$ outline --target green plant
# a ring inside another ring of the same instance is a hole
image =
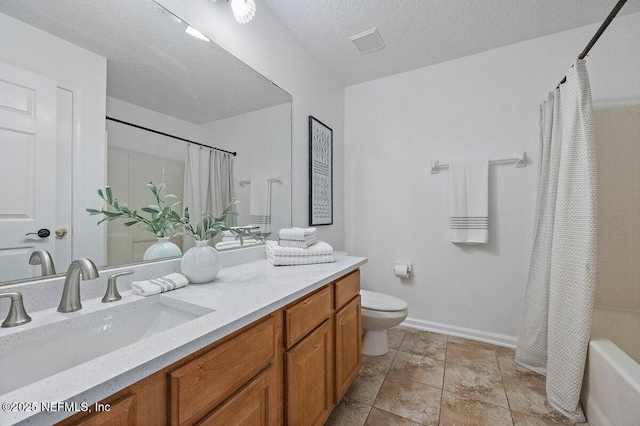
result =
[[[184,227],[184,232],[188,235],[192,236],[196,241],[205,241],[213,238],[224,231],[229,231],[234,235],[239,238],[240,244],[243,245],[243,238],[250,237],[261,241],[264,239],[245,229],[240,229],[227,226],[225,222],[227,218],[231,213],[232,207],[239,202],[234,198],[227,206],[219,217],[216,218],[209,214],[204,215],[199,223],[194,228],[190,221],[189,208],[185,208],[184,216],[181,221]]]
[[[105,221],[109,222],[118,219],[130,219],[123,225],[128,227],[141,223],[146,225],[145,230],[157,237],[166,237],[181,234],[174,231],[182,225],[182,217],[173,209],[181,202],[176,202],[172,204],[168,205],[165,199],[178,198],[173,194],[162,195],[166,185],[163,183],[156,187],[153,182],[149,182],[147,186],[156,198],[156,204],[143,207],[140,210],[151,215],[148,219],[135,211],[122,204],[113,195],[111,188],[107,186],[104,191],[98,189],[97,194],[114,210],[100,209],[85,209],[91,215],[105,215],[98,223],[98,225]]]

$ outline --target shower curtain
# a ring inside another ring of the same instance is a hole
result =
[[[584,60],[577,60],[567,74],[565,84],[549,94],[540,111],[540,138],[541,150],[533,244],[516,354],[516,362],[546,376],[546,389],[549,402],[571,420],[583,423],[585,419],[579,400],[590,334],[596,274],[596,162],[590,84]]]
[[[203,211],[218,217],[234,197],[233,158],[231,154],[220,151],[189,144],[186,151],[183,206],[189,208],[191,222],[195,224],[201,220]],[[232,226],[236,224],[236,215],[229,215],[227,221],[227,225]],[[193,246],[193,242],[184,242],[189,247]]]

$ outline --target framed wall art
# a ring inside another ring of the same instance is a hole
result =
[[[324,225],[331,225],[333,221],[333,140],[332,129],[313,117],[309,115],[309,222],[310,226]]]

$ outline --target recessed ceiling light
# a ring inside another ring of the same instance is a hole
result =
[[[384,48],[385,46],[383,41],[377,29],[375,28],[364,32],[350,37],[349,38],[356,46],[361,54],[367,53]]]
[[[185,32],[190,35],[200,40],[202,40],[208,42],[210,41],[210,39],[202,34],[201,32],[194,28],[190,26],[189,25],[185,31]]]

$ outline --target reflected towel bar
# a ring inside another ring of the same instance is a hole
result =
[[[493,160],[489,160],[490,163],[506,163],[515,162],[515,167],[518,168],[522,167],[526,167],[526,151],[521,153],[514,153],[512,158],[499,159]],[[435,159],[430,161],[430,174],[439,174],[440,169],[449,168],[450,164],[440,164],[439,160]]]
[[[277,177],[268,179],[270,183],[277,183],[281,185],[283,185],[284,181],[284,176],[282,175],[278,175]],[[248,178],[244,178],[239,181],[240,186],[244,186],[249,185],[251,184],[251,180]]]

